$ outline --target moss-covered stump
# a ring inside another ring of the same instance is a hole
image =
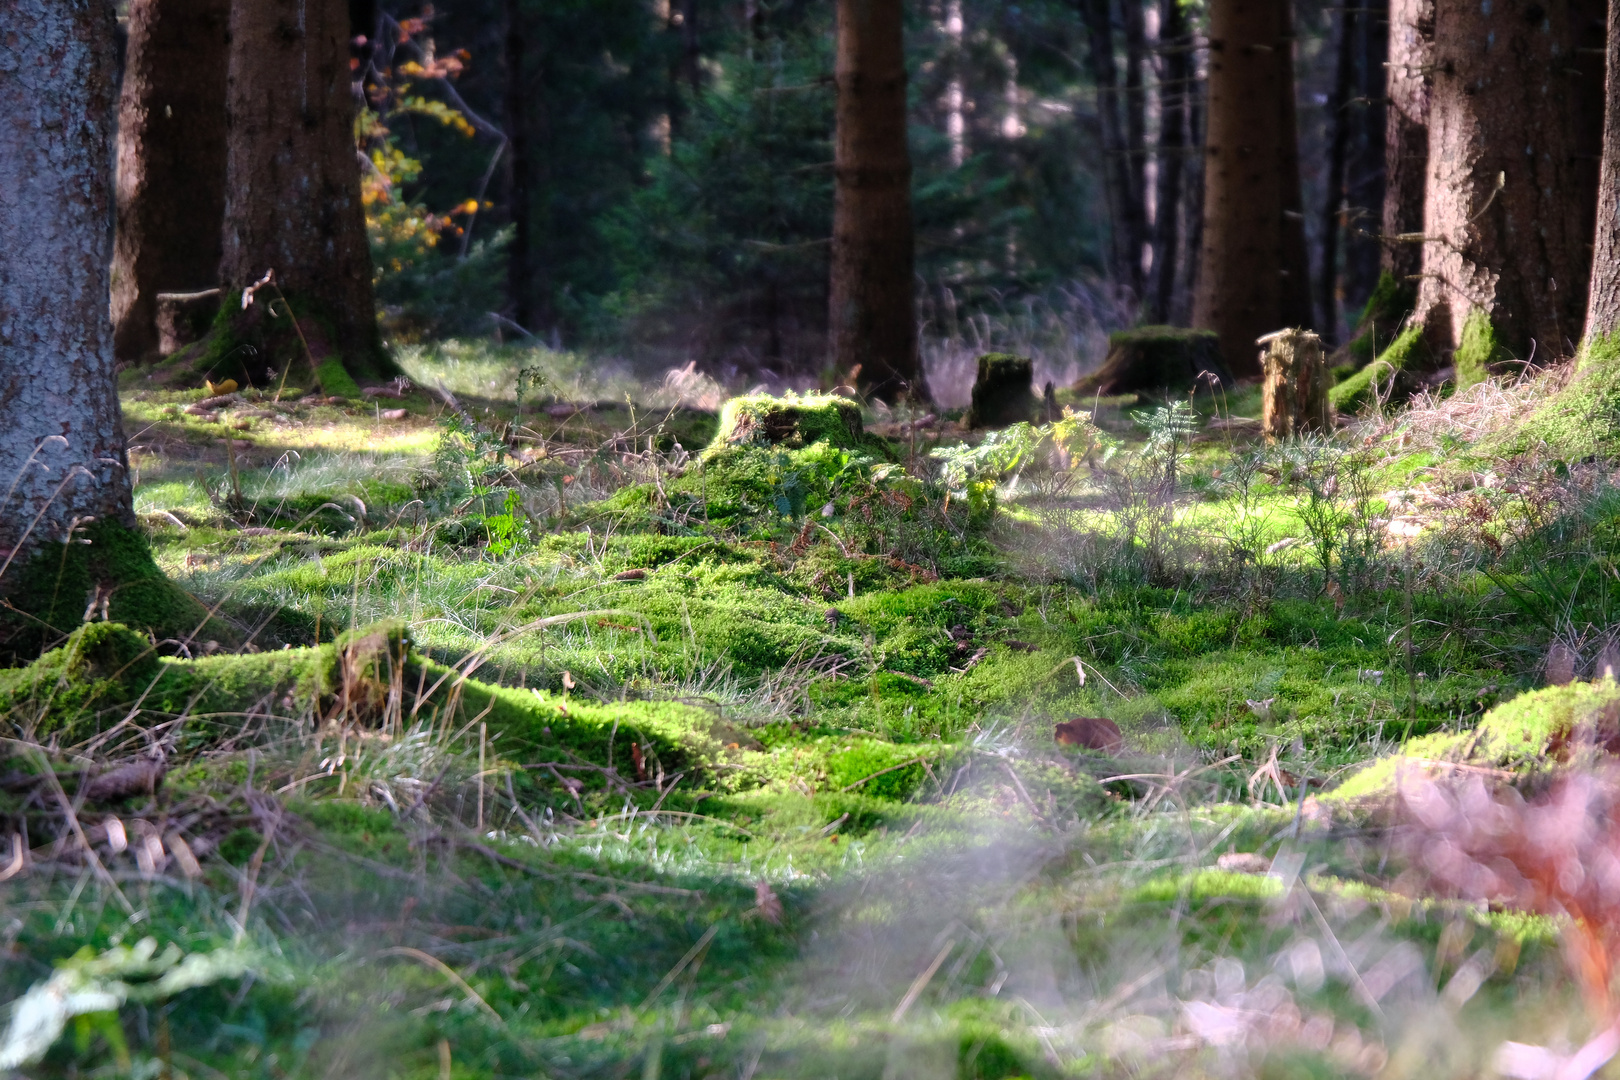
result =
[[[158,640],[169,639],[191,643],[212,640],[228,643],[237,639],[233,626],[215,617],[196,599],[168,579],[156,564],[143,534],[114,522],[99,521],[78,532],[70,543],[45,543],[24,560],[13,563],[0,582],[0,666],[29,662],[88,620],[116,621],[150,634]]]
[[[1111,334],[1109,353],[1100,369],[1081,378],[1074,388],[1078,393],[1109,395],[1134,392],[1165,390],[1183,392],[1212,380],[1228,386],[1232,379],[1221,355],[1218,335],[1211,331],[1165,326],[1145,326]]]
[[[1007,353],[989,353],[978,356],[976,376],[971,393],[971,405],[965,418],[970,428],[1001,427],[1033,419],[1039,403],[1033,391],[1033,360]]]
[[[779,398],[767,395],[753,395],[731,399],[724,404],[717,433],[705,452],[711,454],[722,449],[748,447],[783,447],[796,450],[822,441],[842,449],[860,449],[868,442],[859,407],[852,401],[832,395],[789,395]]]
[[[1267,349],[1262,358],[1263,377],[1262,431],[1270,439],[1287,439],[1309,432],[1326,432],[1331,424],[1328,396],[1328,371],[1320,339],[1315,333],[1297,329],[1288,329],[1265,336],[1259,342]]]
[[[1400,400],[1411,394],[1420,383],[1420,376],[1433,367],[1432,355],[1420,326],[1409,326],[1401,332],[1380,356],[1332,388],[1328,396],[1333,408],[1343,414],[1357,414],[1381,397],[1385,400]]]
[[[1472,731],[1440,733],[1408,741],[1399,754],[1377,760],[1324,798],[1347,802],[1384,800],[1395,792],[1403,777],[1448,773],[1482,775],[1504,782],[1529,781],[1552,770],[1591,760],[1592,755],[1620,755],[1620,684],[1607,678],[1586,682],[1575,682],[1524,693],[1488,711]]]

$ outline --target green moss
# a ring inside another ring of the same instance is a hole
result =
[[[20,566],[13,566],[3,587],[10,606],[0,613],[0,662],[11,665],[29,661],[83,623],[90,600],[99,594],[107,599],[107,619],[164,638],[234,641],[234,628],[209,614],[200,602],[165,577],[156,564],[144,534],[105,519],[92,524],[81,534],[86,543],[44,543]]]
[[[327,395],[359,400],[363,396],[358,385],[346,369],[342,360],[334,355],[321,362],[315,369],[314,373],[318,384]]]
[[[1430,354],[1420,326],[1409,326],[1388,346],[1380,356],[1330,390],[1329,397],[1334,408],[1340,413],[1356,413],[1373,402],[1377,385],[1387,382],[1392,374],[1396,375],[1396,391],[1409,391],[1411,382],[1401,376],[1420,370],[1430,362]]]
[[[1112,395],[1141,391],[1205,389],[1200,380],[1207,382],[1206,373],[1229,385],[1232,380],[1220,351],[1219,336],[1213,331],[1170,326],[1150,325],[1112,333],[1109,339],[1109,351],[1102,367],[1080,379],[1072,389],[1090,405],[1090,396],[1097,394]]]
[[[1620,444],[1620,334],[1587,341],[1582,346],[1575,376],[1569,383],[1549,396],[1520,424],[1480,447],[1483,453],[1511,455],[1534,450],[1549,451],[1561,457],[1570,458],[1612,454]]]
[[[1396,329],[1413,309],[1416,301],[1416,290],[1413,285],[1398,281],[1389,271],[1383,271],[1357,322],[1355,335],[1346,345],[1344,350],[1360,367],[1370,362],[1379,354],[1377,346],[1381,343],[1387,347]]]
[[[1512,355],[1502,343],[1488,314],[1483,309],[1474,308],[1465,320],[1461,340],[1454,354],[1455,384],[1459,390],[1487,381],[1493,365],[1512,359]]]
[[[871,441],[865,434],[859,407],[847,399],[830,395],[788,395],[781,398],[764,395],[744,396],[727,401],[722,409],[718,430],[706,453],[711,455],[725,449],[745,447],[769,447],[802,448],[821,441],[842,449],[866,449]]]
[[[0,671],[0,714],[40,735],[68,725],[89,712],[113,708],[136,697],[162,673],[162,665],[149,639],[117,623],[88,623],[75,630],[63,645],[51,650],[25,668]]]

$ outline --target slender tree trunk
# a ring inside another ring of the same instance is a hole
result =
[[[1380,240],[1382,207],[1384,203],[1386,59],[1388,54],[1388,28],[1387,5],[1375,0],[1363,3],[1357,23],[1355,96],[1351,106],[1352,136],[1345,186],[1349,212],[1344,234],[1345,253],[1342,290],[1349,310],[1358,312],[1375,288],[1379,276],[1382,246]]]
[[[1150,239],[1146,211],[1147,186],[1146,111],[1143,71],[1146,54],[1146,38],[1143,0],[1120,0],[1125,56],[1124,100],[1126,169],[1133,200],[1132,205],[1136,218],[1131,224],[1133,235],[1129,254],[1132,260],[1134,288],[1139,302],[1145,298],[1147,291],[1143,268],[1144,252]]]
[[[1336,337],[1339,300],[1339,244],[1346,206],[1345,173],[1353,120],[1350,101],[1355,71],[1356,15],[1354,8],[1345,8],[1341,12],[1336,34],[1336,63],[1334,85],[1328,101],[1330,136],[1328,172],[1321,218],[1322,262],[1318,280],[1318,307],[1322,338],[1331,343]]]
[[[1162,0],[1159,41],[1162,55],[1162,75],[1159,88],[1160,123],[1153,267],[1155,277],[1149,314],[1154,323],[1170,321],[1180,264],[1178,255],[1184,166],[1188,143],[1188,110],[1194,91],[1191,40],[1179,0]]]
[[[72,526],[94,520],[134,525],[108,308],[111,257],[114,39],[113,7],[98,0],[0,0],[0,106],[7,120],[0,124],[0,492],[9,492],[0,508],[0,564],[12,564],[9,582],[0,571],[0,586],[8,591],[26,557],[44,543],[65,541]]]
[[[1385,190],[1382,219],[1383,243],[1383,268],[1403,283],[1414,282],[1421,269],[1422,245],[1401,237],[1421,236],[1429,141],[1428,125],[1435,22],[1435,0],[1389,0]]]
[[[225,103],[229,0],[132,0],[129,15],[129,35],[118,122],[116,234],[112,270],[112,308],[115,354],[120,361],[136,362],[157,352],[156,293],[204,290],[218,285],[225,192],[227,136]]]
[[[679,10],[681,15],[682,53],[682,70],[693,94],[702,90],[701,47],[699,29],[699,0],[680,0]]]
[[[354,137],[355,104],[350,72],[350,16],[346,0],[257,0],[232,5],[228,98],[230,123],[222,278],[228,293],[239,292],[273,268],[277,285],[290,300],[319,369],[335,356],[351,374],[384,374],[392,367],[381,351],[373,301],[372,268],[360,192],[359,162]],[[279,333],[281,320],[262,306],[242,320],[246,327]]]
[[[1587,345],[1608,344],[1612,350],[1615,335],[1620,331],[1620,2],[1609,5],[1606,68],[1606,104],[1592,274],[1584,336]]]
[[[901,0],[837,0],[835,179],[829,313],[832,358],[838,372],[850,372],[859,366],[861,384],[878,397],[928,399],[928,390],[918,361],[913,274],[914,261]]]
[[[1194,325],[1218,333],[1224,360],[1235,376],[1259,374],[1258,337],[1277,329],[1309,324],[1309,280],[1305,266],[1292,81],[1292,23],[1289,0],[1213,0],[1210,9],[1210,64],[1203,237],[1198,284],[1194,302]]]
[[[507,199],[513,233],[507,252],[507,297],[513,320],[527,330],[534,330],[534,287],[532,261],[533,197],[531,170],[531,140],[527,112],[528,92],[524,79],[525,27],[520,0],[504,0],[505,123],[508,145],[505,163],[507,179]]]
[[[1121,115],[1118,74],[1115,63],[1113,25],[1109,0],[1079,0],[1080,13],[1087,32],[1089,69],[1097,89],[1097,109],[1102,140],[1104,185],[1110,220],[1111,252],[1111,273],[1116,284],[1130,289],[1133,303],[1142,297],[1141,248],[1145,218],[1140,188],[1133,186],[1129,142]]]
[[[1557,357],[1580,335],[1584,320],[1598,163],[1585,152],[1594,137],[1585,126],[1602,127],[1585,102],[1584,74],[1574,67],[1588,12],[1580,2],[1541,4],[1533,0],[1496,0],[1485,7],[1473,0],[1440,0],[1436,3],[1422,279],[1415,318],[1425,326],[1430,346],[1442,357],[1462,343],[1464,326],[1482,315],[1489,319],[1496,343],[1522,357]]]

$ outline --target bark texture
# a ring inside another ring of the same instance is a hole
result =
[[[1620,3],[1612,3],[1608,13],[1606,102],[1593,264],[1584,337],[1588,343],[1612,337],[1620,330]]]
[[[918,360],[913,277],[914,258],[901,0],[837,0],[835,178],[829,312],[831,349],[835,366],[841,373],[859,369],[859,382],[879,397],[927,399],[928,392]]]
[[[1436,8],[1422,276],[1415,316],[1442,360],[1463,342],[1465,326],[1480,313],[1488,319],[1499,344],[1522,358],[1560,356],[1582,332],[1588,285],[1588,251],[1595,216],[1597,163],[1592,147],[1601,142],[1601,121],[1590,95],[1596,66],[1578,53],[1587,37],[1591,0],[1564,0],[1543,5],[1535,0],[1438,0]]]
[[[359,162],[353,132],[355,105],[349,66],[350,14],[346,0],[257,0],[233,4],[228,78],[229,140],[223,255],[220,274],[228,298],[273,269],[279,286],[296,305],[318,316],[330,330],[328,341],[353,373],[382,369],[373,300],[372,269],[360,192]]]
[[[1381,268],[1381,219],[1385,188],[1385,140],[1388,37],[1387,2],[1371,0],[1357,12],[1355,95],[1348,105],[1353,119],[1345,185],[1347,204],[1341,294],[1347,311],[1358,312],[1376,288]]]
[[[160,351],[155,319],[157,293],[203,290],[218,284],[227,148],[225,103],[229,0],[132,0],[117,136],[117,220],[112,273],[112,308],[115,354],[120,361],[135,363]]]
[[[1330,378],[1320,339],[1316,334],[1290,329],[1272,334],[1263,340],[1267,350],[1262,361],[1264,375],[1261,425],[1263,434],[1269,439],[1290,439],[1309,432],[1323,433],[1331,429],[1329,395]]]
[[[73,526],[93,518],[120,525],[134,524],[116,381],[108,303],[111,253],[114,30],[112,6],[100,0],[0,0],[0,107],[7,119],[0,127],[0,491],[9,491],[0,513],[0,564],[17,563],[42,543],[62,541]]]
[[[1422,235],[1429,139],[1428,123],[1435,22],[1435,0],[1389,0],[1387,87],[1385,138],[1385,182],[1382,220],[1383,244],[1382,269],[1394,275],[1398,282],[1415,281],[1422,265],[1422,245],[1402,238]]]
[[[1330,131],[1328,173],[1321,220],[1322,262],[1317,279],[1319,324],[1324,337],[1331,341],[1337,337],[1340,269],[1339,264],[1340,241],[1346,208],[1346,168],[1355,116],[1349,109],[1355,71],[1355,46],[1357,38],[1357,10],[1346,7],[1340,14],[1335,41],[1336,64],[1334,84],[1328,103]]]
[[[507,293],[513,321],[526,330],[534,329],[533,221],[530,129],[527,112],[528,94],[524,78],[525,27],[521,4],[516,0],[504,0],[505,31],[503,44],[505,72],[504,117],[508,142],[506,161],[508,197],[513,234],[507,253]]]
[[[1307,325],[1311,322],[1293,95],[1292,22],[1289,0],[1214,0],[1210,7],[1210,71],[1203,228],[1199,276],[1194,302],[1194,325],[1218,333],[1223,357],[1237,377],[1260,374],[1256,339],[1282,327]]]
[[[1114,45],[1114,28],[1110,0],[1079,0],[1079,10],[1086,32],[1089,69],[1097,88],[1097,120],[1104,158],[1102,170],[1110,221],[1110,271],[1115,283],[1131,290],[1133,300],[1142,296],[1141,250],[1145,232],[1145,213],[1141,188],[1135,184],[1126,121],[1122,115]]]
[[[1193,90],[1192,40],[1187,28],[1185,15],[1178,0],[1162,0],[1159,40],[1163,57],[1162,75],[1159,86],[1160,127],[1154,235],[1153,286],[1148,307],[1151,322],[1163,323],[1173,321],[1172,312],[1180,268],[1178,254],[1185,157],[1188,146],[1189,100]]]

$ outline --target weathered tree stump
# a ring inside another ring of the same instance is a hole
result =
[[[976,378],[972,389],[967,421],[969,428],[1000,427],[1019,422],[1029,422],[1035,415],[1039,402],[1033,391],[1033,363],[1031,359],[1005,353],[988,353],[978,357]]]
[[[161,356],[167,357],[202,338],[210,329],[219,309],[221,290],[215,288],[186,293],[166,292],[155,294],[155,318]]]
[[[1299,329],[1286,329],[1261,337],[1256,343],[1267,349],[1261,359],[1263,375],[1262,431],[1270,439],[1291,438],[1307,432],[1328,431],[1331,422],[1328,392],[1330,379],[1319,335]]]
[[[1081,378],[1074,388],[1081,394],[1115,395],[1136,392],[1165,390],[1183,393],[1203,383],[1217,382],[1230,386],[1232,379],[1221,355],[1219,338],[1214,332],[1167,326],[1145,326],[1111,334],[1109,353],[1100,369]]]

